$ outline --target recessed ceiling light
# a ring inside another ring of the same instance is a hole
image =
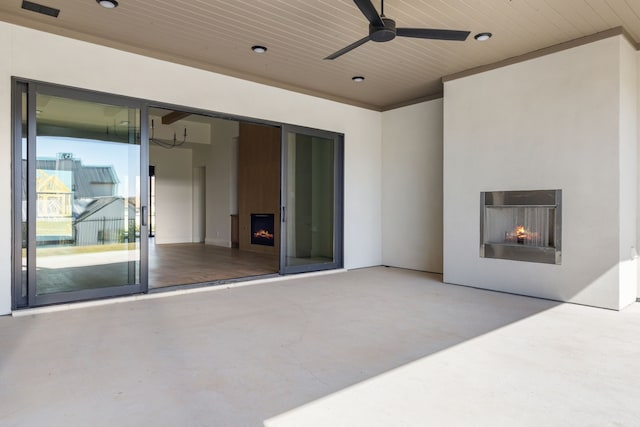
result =
[[[256,53],[264,53],[268,50],[267,49],[265,46],[255,45],[251,47],[252,51]]]
[[[364,76],[354,76],[353,78],[352,76],[352,81],[357,82],[362,82],[366,79],[365,78]]]
[[[99,5],[105,8],[112,9],[117,7],[118,6],[118,2],[115,0],[96,0]]]
[[[480,41],[484,41],[488,40],[492,37],[492,33],[488,32],[481,32],[483,33],[479,33],[474,36],[475,40]]]

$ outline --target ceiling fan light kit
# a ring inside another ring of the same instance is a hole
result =
[[[369,22],[369,35],[334,53],[323,59],[333,60],[345,54],[369,41],[382,42],[390,41],[397,37],[406,37],[438,40],[461,41],[466,40],[470,32],[466,31],[443,29],[413,28],[397,28],[394,20],[384,16],[384,0],[381,0],[381,13],[379,14],[370,0],[354,0],[354,2]]]

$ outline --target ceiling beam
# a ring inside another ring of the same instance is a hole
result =
[[[174,111],[172,112],[167,114],[163,116],[162,117],[162,124],[167,125],[175,123],[175,122],[191,115],[191,113],[179,111]]]

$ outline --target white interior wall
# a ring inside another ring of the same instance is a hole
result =
[[[192,150],[181,148],[167,149],[151,145],[149,149],[151,158],[155,166],[156,185],[155,244],[182,243],[193,242],[193,179]]]
[[[234,183],[233,175],[237,169],[234,164],[234,147],[239,131],[239,123],[235,121],[214,119],[212,123],[212,142],[209,154],[209,172],[207,176],[207,230],[206,243],[226,247],[231,247],[231,213],[233,213],[232,200],[237,198],[237,179]]]
[[[199,217],[199,211],[203,209],[199,204],[200,200],[196,197],[194,192],[200,191],[199,173],[206,177],[207,163],[199,160],[207,157],[199,155],[194,156],[194,152],[207,154],[210,150],[212,137],[210,124],[186,120],[164,125],[160,116],[150,115],[149,122],[153,127],[153,137],[165,141],[173,141],[175,136],[177,143],[183,142],[185,127],[187,131],[186,145],[170,149],[151,143],[149,155],[149,164],[155,166],[156,175],[155,244],[197,242],[201,241],[199,236],[202,232]],[[189,204],[189,209],[185,208],[185,204]],[[202,189],[206,191],[206,184]]]
[[[385,112],[382,116],[382,217],[383,264],[393,266],[433,272],[442,273],[442,208],[442,174],[443,170],[442,157],[443,122],[442,111],[443,105],[442,98]]]
[[[629,296],[620,292],[620,260],[630,260],[631,249],[621,236],[627,233],[636,235],[619,211],[622,206],[636,207],[624,200],[629,190],[620,186],[620,181],[634,174],[635,166],[620,167],[620,156],[624,152],[620,140],[620,67],[625,66],[621,61],[621,37],[614,37],[502,68],[445,83],[444,112],[444,280],[448,282],[615,309],[630,303]],[[479,258],[479,199],[481,190],[563,189],[562,265],[554,265]]]
[[[10,77],[14,76],[180,105],[229,114],[334,131],[345,134],[345,268],[357,268],[381,264],[381,144],[380,113],[327,100],[113,49],[21,27],[1,22],[0,27],[0,95],[0,140],[5,141],[0,147],[0,162],[4,162],[0,191],[0,198],[6,206],[11,206],[11,152]],[[0,246],[0,283],[0,314],[9,313],[11,304],[11,242],[5,238]],[[11,235],[11,212],[8,208],[0,212],[0,221],[7,235]]]
[[[206,187],[205,183],[206,179],[206,167],[202,166],[194,166],[192,170],[192,242],[197,243],[204,243],[206,238],[205,234],[206,230]]]
[[[210,194],[211,190],[208,177],[213,169],[213,161],[211,153],[213,141],[212,142],[213,134],[211,128],[212,124],[206,124],[208,129],[207,133],[209,140],[207,144],[189,144],[189,147],[192,151],[192,164],[194,171],[201,168],[204,179],[204,182],[202,186],[204,190],[203,201],[204,199],[204,206],[200,208],[204,211],[204,224],[201,225],[204,236],[203,242],[207,244],[207,230],[210,226],[210,222],[209,218],[210,214],[208,205],[211,203],[212,197],[215,201],[215,194]],[[197,228],[195,222],[196,213],[195,208],[196,201],[194,197],[194,230]],[[195,180],[194,182],[194,195],[195,193]]]
[[[237,136],[232,138],[231,145],[230,170],[230,214],[238,215],[238,174],[239,152],[239,137]]]

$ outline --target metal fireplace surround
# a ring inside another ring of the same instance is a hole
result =
[[[492,258],[521,261],[555,264],[561,264],[561,208],[562,190],[535,190],[531,191],[494,191],[481,193],[480,224],[480,256],[486,258]]]

